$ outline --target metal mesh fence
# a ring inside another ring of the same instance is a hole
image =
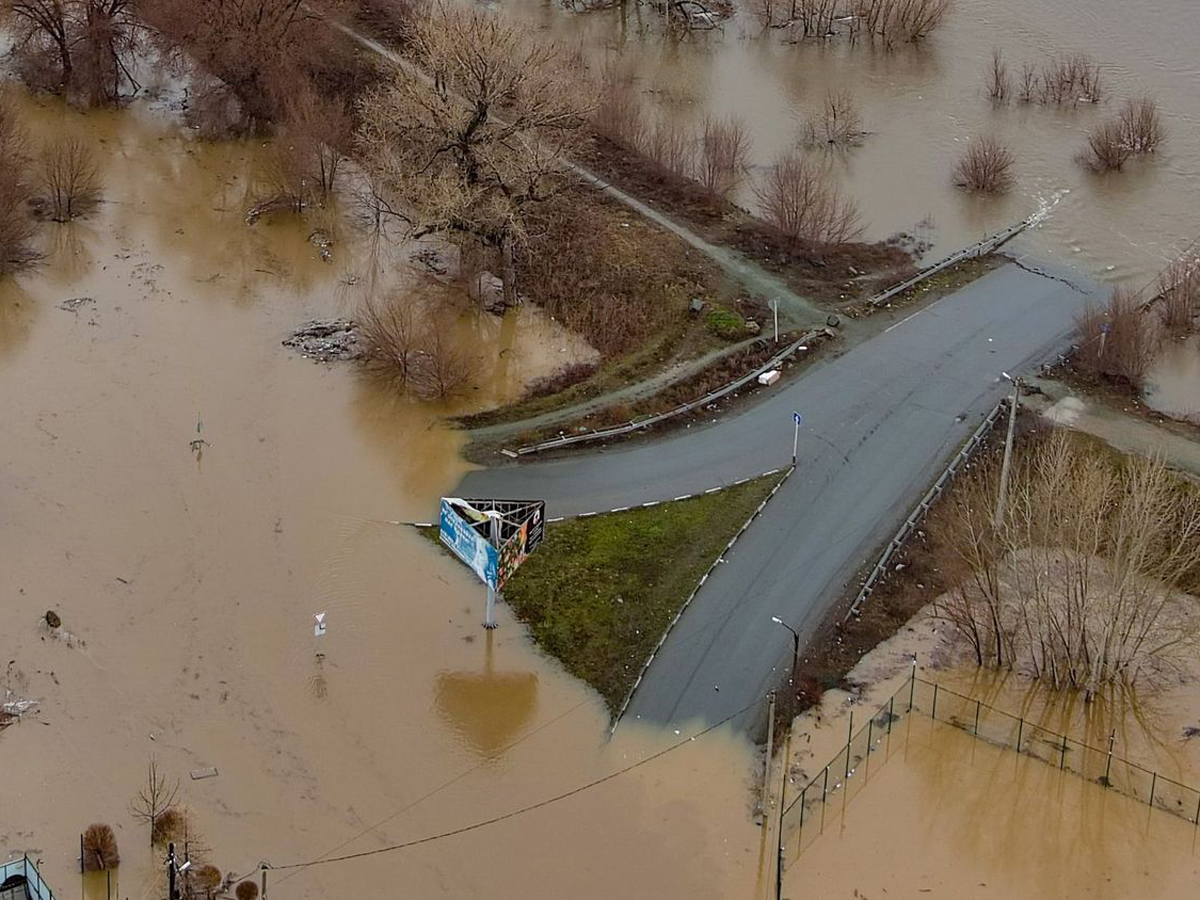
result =
[[[1054,731],[917,676],[914,671],[908,680],[867,718],[852,716],[845,746],[795,795],[789,797],[780,818],[779,865],[786,868],[822,833],[827,818],[840,812],[869,781],[871,766],[886,759],[892,732],[904,717],[916,713],[963,730],[994,745],[1016,751],[1200,826],[1200,789],[1179,782],[1114,754],[1112,746],[1098,747]]]

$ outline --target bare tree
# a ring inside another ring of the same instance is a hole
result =
[[[979,509],[989,510],[997,485],[996,466],[976,466],[955,489],[960,495],[945,520],[938,514],[956,587],[938,603],[937,614],[963,636],[983,665],[1018,666],[1055,687],[1080,689],[1089,699],[1107,684],[1129,684],[1170,671],[1194,643],[1200,618],[1195,599],[1179,591],[1200,564],[1200,493],[1171,474],[1160,460],[1139,457],[1116,466],[1063,431],[1022,450],[1013,471],[1011,501],[999,526]]]
[[[1129,385],[1135,392],[1140,390],[1158,349],[1160,341],[1157,319],[1143,313],[1142,307],[1133,294],[1123,287],[1117,287],[1113,291],[1106,306],[1101,309],[1089,304],[1078,315],[1079,347],[1075,356],[1076,365],[1084,371]]]
[[[742,121],[735,117],[720,119],[706,117],[701,134],[697,163],[699,180],[711,197],[727,198],[738,185],[744,173],[749,149],[748,134]]]
[[[836,187],[824,179],[820,171],[807,163],[801,155],[791,151],[779,158],[755,190],[765,218],[784,238],[795,244],[808,244],[818,247],[829,247],[856,239],[861,233],[859,214],[854,202],[842,198]]]
[[[954,183],[961,188],[973,192],[994,194],[1006,192],[1011,189],[1014,180],[1012,172],[1014,157],[1012,151],[997,138],[992,136],[983,136],[971,142],[956,164],[954,171]]]
[[[944,22],[951,9],[950,0],[858,0],[857,10],[853,13],[865,34],[877,39],[886,46],[907,42],[919,42],[925,39]]]
[[[1157,102],[1150,98],[1146,97],[1137,100],[1127,101],[1118,114],[1118,120],[1125,137],[1125,142],[1131,154],[1141,154],[1154,152],[1165,141],[1165,130],[1162,124]]]
[[[388,84],[371,92],[360,106],[362,124],[357,135],[364,160],[397,199],[395,206],[410,217],[413,238],[438,232],[468,235],[500,255],[506,303],[517,303],[514,246],[526,240],[525,219],[528,209],[554,196],[571,183],[561,158],[578,140],[591,109],[571,86],[571,77],[560,69],[561,54],[553,45],[529,38],[525,28],[484,10],[461,11],[442,5],[416,26],[412,51],[432,80],[405,69]]]
[[[64,90],[71,84],[74,72],[73,43],[73,3],[69,0],[4,0],[0,5],[0,13],[14,25],[15,51],[28,63],[36,65],[46,58],[52,59],[58,88]]]
[[[29,203],[32,196],[28,141],[16,105],[8,91],[0,87],[0,276],[9,274],[27,266],[40,256],[31,244],[36,233],[37,223],[30,214]]]
[[[1037,99],[1040,93],[1040,77],[1035,66],[1029,62],[1022,64],[1018,93],[1018,100],[1022,103],[1032,103]]]
[[[1000,104],[1007,103],[1012,91],[1012,84],[1007,65],[999,48],[995,48],[993,52],[991,63],[987,72],[986,89],[988,97],[995,103]]]
[[[48,216],[55,222],[67,222],[86,213],[99,202],[101,187],[100,172],[92,148],[75,138],[67,137],[55,139],[42,150],[38,157],[36,169],[37,186],[45,202]]]
[[[821,111],[809,117],[806,121],[804,129],[805,143],[811,147],[823,146],[844,148],[861,143],[864,134],[861,115],[853,96],[845,89],[830,89],[824,97]]]
[[[685,180],[691,178],[696,166],[696,144],[692,136],[681,122],[672,117],[662,117],[647,132],[644,147],[644,153],[647,159],[662,177],[668,179]]]
[[[298,167],[306,171],[310,182],[321,199],[327,198],[334,190],[344,159],[344,154],[352,139],[353,129],[349,112],[341,99],[321,96],[311,85],[302,85],[285,103],[283,134],[297,156]]]
[[[1103,122],[1088,133],[1086,147],[1078,156],[1080,163],[1095,172],[1121,171],[1133,154],[1123,125],[1119,120],[1111,119]]]
[[[161,816],[173,808],[179,789],[179,782],[169,783],[166,777],[159,772],[156,758],[152,756],[149,760],[146,783],[139,791],[131,803],[131,812],[134,818],[149,824],[151,831],[151,843],[153,846],[155,829]]]

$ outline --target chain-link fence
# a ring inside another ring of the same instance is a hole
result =
[[[847,741],[838,754],[787,803],[780,819],[779,867],[787,868],[822,831],[827,815],[839,813],[869,781],[873,756],[888,746],[893,730],[906,715],[920,714],[955,727],[999,747],[1015,750],[1200,826],[1200,791],[1115,754],[1111,737],[1106,747],[1098,747],[1059,733],[918,676],[914,672],[893,695],[867,718],[852,715],[847,731]]]

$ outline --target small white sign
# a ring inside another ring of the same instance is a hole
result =
[[[319,638],[325,635],[327,627],[325,621],[326,613],[322,612],[314,615],[314,636]]]

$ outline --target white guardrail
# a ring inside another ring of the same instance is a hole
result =
[[[573,435],[566,435],[536,444],[502,452],[509,456],[517,457],[585,442],[616,437],[649,427],[660,422],[705,406],[753,382],[762,374],[776,368],[785,360],[813,341],[831,332],[823,328],[805,334],[755,370],[695,400],[664,412],[620,425]]]
[[[883,551],[878,561],[863,584],[854,602],[842,620],[846,622],[859,611],[862,605],[871,595],[886,571],[894,555],[898,552],[931,507],[945,491],[955,476],[974,454],[1007,407],[1009,400],[1005,398],[996,405],[960,450],[935,483],[913,510]]]
[[[931,276],[965,260],[980,257],[992,252],[1041,219],[1038,213],[963,249],[924,269],[911,278],[886,290],[870,299],[868,303],[874,306],[882,306],[894,297],[905,292]]]

